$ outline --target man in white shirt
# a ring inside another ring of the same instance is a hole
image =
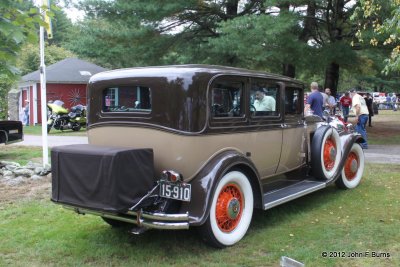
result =
[[[365,100],[361,95],[357,94],[356,90],[352,89],[351,91],[350,89],[350,95],[352,98],[352,109],[354,113],[356,116],[356,120],[357,124],[356,127],[356,131],[361,134],[365,141],[365,142],[360,144],[363,149],[367,149],[368,148],[367,139],[366,124],[368,120],[369,114],[368,108],[366,104]]]
[[[264,91],[261,89],[257,89],[255,96],[256,100],[254,102],[254,106],[257,112],[258,111],[275,111],[276,109],[276,102],[274,98],[270,96],[266,96]]]

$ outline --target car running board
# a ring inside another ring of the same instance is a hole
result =
[[[265,210],[272,208],[279,205],[300,197],[311,193],[319,190],[326,187],[327,183],[322,181],[308,180],[304,180],[299,182],[277,190],[270,192],[265,193],[263,197],[264,209]]]

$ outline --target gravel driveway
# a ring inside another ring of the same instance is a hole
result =
[[[400,145],[369,145],[367,150],[364,150],[366,161],[372,163],[398,164],[400,164]]]
[[[48,146],[51,147],[64,145],[75,144],[88,144],[88,138],[85,136],[48,136]],[[35,146],[42,146],[42,138],[41,136],[31,135],[24,135],[24,140],[25,141],[12,144],[12,145]]]

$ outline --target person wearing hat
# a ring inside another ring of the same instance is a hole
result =
[[[23,108],[24,112],[24,117],[25,125],[28,126],[29,126],[29,100],[25,100],[25,104],[26,102],[24,109]]]
[[[367,138],[366,125],[369,117],[369,113],[367,105],[365,100],[361,95],[357,94],[356,90],[352,89],[351,91],[350,89],[350,95],[352,99],[352,109],[353,111],[356,116],[356,120],[357,124],[356,127],[356,131],[361,134],[362,137],[364,138],[365,142],[360,144],[363,149],[367,149],[368,147]]]

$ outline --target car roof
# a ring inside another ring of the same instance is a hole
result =
[[[185,65],[175,65],[157,66],[139,67],[119,69],[103,72],[93,75],[89,81],[93,82],[110,79],[114,79],[132,77],[171,77],[172,80],[176,77],[189,76],[189,75],[206,77],[210,78],[214,76],[223,75],[232,75],[249,76],[276,79],[289,82],[300,83],[302,84],[302,82],[286,76],[259,71],[257,71],[240,68],[225,66],[197,64],[189,64]]]

